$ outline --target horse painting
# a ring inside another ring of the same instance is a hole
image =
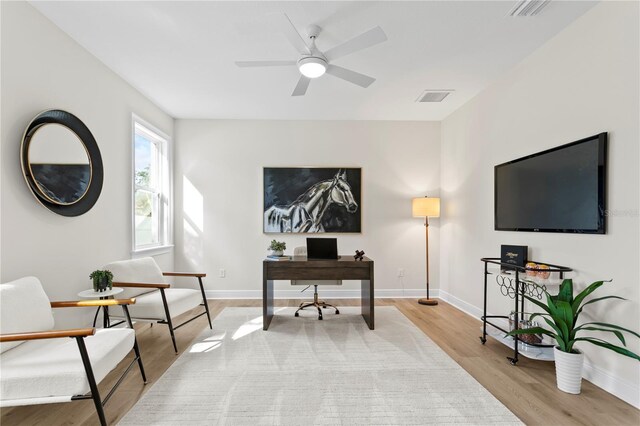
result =
[[[336,206],[343,215],[355,215],[359,207],[359,181],[358,185],[358,202],[347,179],[347,169],[339,169],[332,178],[320,181],[310,186],[293,201],[287,204],[274,203],[265,209],[263,217],[264,225],[264,232],[271,233],[311,233],[334,232],[354,232],[352,229],[341,230],[340,225],[345,221],[334,218],[333,222],[338,229],[327,230],[324,223],[331,222],[331,218],[326,216],[336,211]],[[286,169],[295,171],[300,170],[316,170],[314,169]],[[331,169],[322,169],[316,173],[324,172]],[[291,176],[293,181],[295,182],[295,176]],[[359,233],[359,229],[354,231]]]

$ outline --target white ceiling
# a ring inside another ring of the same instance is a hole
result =
[[[177,2],[31,2],[34,6],[103,62],[172,116],[178,118],[393,120],[441,120],[451,113],[593,6],[595,2],[553,0],[538,16],[526,18],[507,17],[515,1],[331,2]],[[297,68],[238,69],[233,62],[240,60],[296,60],[298,55],[282,34],[270,24],[270,14],[286,12],[300,32],[306,35],[306,27],[313,23],[324,28],[316,43],[321,50],[326,50],[379,24],[386,33],[389,41],[337,60],[336,64],[375,77],[376,81],[367,90],[327,75],[312,81],[305,97],[290,97],[299,76]],[[426,89],[455,89],[443,102],[434,104],[415,103],[416,98]]]

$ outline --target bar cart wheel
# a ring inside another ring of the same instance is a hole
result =
[[[479,337],[480,340],[483,345],[486,343],[487,339],[482,337]]]
[[[511,357],[507,357],[507,358],[511,364],[512,365],[517,365],[515,364],[519,361],[515,358]]]

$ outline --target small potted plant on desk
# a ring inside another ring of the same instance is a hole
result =
[[[284,242],[279,242],[274,239],[275,240],[272,240],[268,248],[269,252],[269,255],[272,256],[276,257],[283,256],[284,252],[285,249],[286,251],[286,243]]]
[[[606,281],[596,281],[574,297],[572,279],[565,279],[561,284],[558,295],[552,296],[545,290],[546,304],[526,295],[523,296],[545,312],[532,314],[531,319],[537,316],[541,317],[551,329],[536,327],[513,330],[507,335],[538,334],[543,334],[555,339],[557,344],[554,348],[554,355],[556,370],[557,387],[562,391],[574,394],[580,394],[584,354],[573,345],[578,342],[587,342],[611,350],[620,354],[640,361],[640,357],[626,348],[626,342],[623,333],[628,333],[636,337],[640,337],[638,333],[622,327],[611,324],[599,322],[588,322],[578,325],[578,319],[585,306],[594,303],[607,299],[625,299],[621,297],[612,295],[591,299],[585,302],[585,298],[603,285]],[[612,333],[624,346],[618,346],[600,338],[586,336],[578,338],[578,334],[587,331],[594,331]]]
[[[112,289],[113,275],[109,270],[94,270],[90,275],[90,277],[93,281],[93,285],[94,291],[99,292],[103,292]]]

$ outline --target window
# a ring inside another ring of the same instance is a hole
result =
[[[169,138],[161,132],[138,118],[134,116],[133,127],[134,162],[133,191],[133,251],[141,251],[170,246],[170,221],[171,203],[170,190],[171,186],[169,157]]]

